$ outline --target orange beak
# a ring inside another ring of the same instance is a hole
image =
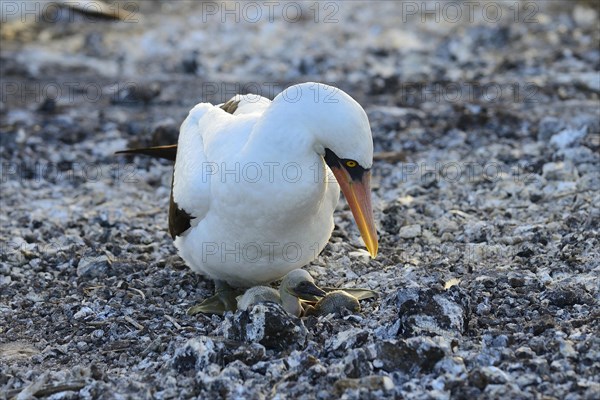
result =
[[[359,179],[354,179],[344,167],[338,164],[330,166],[343,193],[349,205],[366,247],[372,258],[376,257],[378,250],[378,239],[374,221],[371,203],[371,197],[370,180],[371,174],[369,170],[366,170]]]

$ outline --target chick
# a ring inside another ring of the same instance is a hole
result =
[[[280,285],[279,291],[266,286],[258,286],[248,289],[238,300],[238,310],[245,310],[258,303],[268,301],[275,302],[281,304],[286,312],[298,317],[302,314],[303,310],[301,300],[316,301],[327,293],[315,285],[314,280],[308,272],[301,269],[296,269],[285,275]]]
[[[276,303],[281,304],[281,300],[280,295],[278,291],[270,287],[264,286],[254,286],[256,287],[249,288],[242,296],[238,297],[237,304],[237,309],[242,311],[252,307],[254,305],[259,303],[268,302],[272,302]]]
[[[360,312],[360,305],[357,298],[342,290],[338,290],[327,293],[325,297],[321,298],[314,306],[308,306],[305,312],[306,316],[312,315],[317,316],[332,314],[342,316],[349,312],[350,313],[356,313]]]

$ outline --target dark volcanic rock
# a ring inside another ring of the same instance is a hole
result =
[[[354,349],[345,357],[344,362],[344,372],[348,378],[357,378],[369,375],[373,371],[373,367],[370,359],[370,355],[367,350],[361,348],[357,349]]]
[[[77,274],[80,278],[85,279],[90,279],[99,278],[107,275],[110,269],[111,263],[107,256],[103,255],[102,256],[92,257],[85,257],[80,260],[77,269]]]
[[[398,334],[403,337],[408,337],[425,334],[430,335],[442,335],[459,336],[463,334],[467,328],[470,311],[470,298],[464,290],[457,286],[453,286],[447,290],[442,290],[434,288],[426,289],[409,288],[398,291],[397,296],[398,315],[400,323]]]
[[[182,347],[177,349],[171,361],[171,367],[179,373],[188,373],[190,370],[193,373],[204,370],[209,364],[217,362],[219,354],[223,352],[223,346],[220,342],[215,342],[211,339],[207,337],[199,337],[199,338],[191,339]]]
[[[442,359],[446,354],[447,350],[444,349],[443,339],[439,338],[435,342],[432,338],[419,336],[405,340],[387,340],[376,343],[377,360],[374,363],[377,367],[389,372],[397,371],[401,371],[405,373],[414,373],[420,371],[427,373],[431,372],[436,363]]]
[[[374,399],[381,398],[392,391],[395,386],[392,380],[386,376],[373,375],[358,379],[340,379],[334,383],[334,394],[340,398],[345,394],[347,398]],[[352,397],[348,396],[348,393],[353,393]]]
[[[552,305],[563,308],[564,307],[572,306],[578,304],[590,304],[593,302],[593,298],[582,287],[563,285],[558,286],[558,287],[550,289],[546,292],[546,296]]]
[[[496,367],[484,367],[475,369],[470,372],[469,377],[469,381],[476,387],[480,389],[485,389],[486,386],[490,384],[504,384],[508,382],[509,378],[507,374],[503,371]]]
[[[307,331],[303,323],[300,319],[290,315],[278,304],[268,303],[258,304],[251,309],[239,312],[227,317],[223,325],[224,334],[226,338],[248,342],[257,342],[269,349],[280,351],[285,350],[301,349],[306,345]]]

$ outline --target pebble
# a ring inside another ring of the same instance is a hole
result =
[[[447,290],[427,289],[416,291],[412,289],[398,291],[397,296],[398,317],[400,322],[398,335],[407,336],[426,334],[461,336],[466,327],[465,321],[469,311],[469,297],[460,287],[455,285]]]
[[[388,392],[395,388],[394,382],[387,376],[369,376],[359,379],[340,379],[334,383],[334,391],[337,396],[341,396],[347,389],[364,389],[370,392],[381,390]]]
[[[493,384],[505,384],[510,380],[509,376],[505,372],[498,368],[493,366],[485,366],[474,370],[470,372],[469,376],[469,380],[472,384],[480,389],[485,389],[488,385]]]
[[[212,363],[216,362],[219,348],[211,338],[201,336],[201,337],[191,339],[183,346],[177,349],[171,360],[171,367],[179,373],[185,373],[189,371],[201,371],[209,367]]]
[[[86,279],[91,279],[104,277],[108,273],[111,263],[106,255],[94,257],[88,257],[82,258],[79,262],[77,269],[77,274],[79,278]]]
[[[77,312],[73,315],[73,318],[76,319],[82,319],[87,316],[93,314],[94,314],[94,312],[90,307],[86,307],[84,306]]]
[[[597,23],[598,19],[598,15],[597,12],[594,8],[579,4],[576,4],[573,10],[573,18],[577,24],[583,27],[590,27]]]
[[[538,124],[538,133],[537,137],[538,141],[543,142],[548,142],[552,137],[563,129],[563,122],[559,119],[555,117],[549,116],[544,116]]]
[[[436,343],[427,337],[418,336],[405,340],[387,340],[381,341],[376,344],[376,355],[377,365],[381,365],[381,369],[390,372],[399,370],[405,373],[413,373],[420,371],[427,373],[432,371],[437,362],[443,359],[445,355],[445,350]]]
[[[406,239],[410,239],[415,238],[421,236],[422,230],[421,226],[417,224],[413,225],[410,225],[401,227],[400,229],[399,236],[402,238]]]
[[[563,162],[552,162],[544,164],[542,169],[544,178],[548,180],[557,181],[574,181],[578,179],[577,171],[573,163],[569,161]]]
[[[236,313],[227,317],[223,324],[224,337],[228,338],[253,343],[259,343],[266,348],[280,351],[290,349],[301,349],[306,345],[307,333],[306,328],[301,320],[287,313],[279,304],[273,303],[260,303],[255,305],[250,309],[236,312]]]
[[[572,146],[582,139],[586,134],[587,129],[584,128],[580,129],[576,129],[568,128],[554,135],[550,139],[550,143],[560,149],[564,149]]]

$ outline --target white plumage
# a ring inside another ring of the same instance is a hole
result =
[[[240,287],[248,287],[273,281],[315,259],[327,243],[334,227],[333,214],[339,198],[340,184],[349,202],[366,244],[373,257],[377,251],[377,240],[371,211],[369,181],[373,152],[372,138],[368,120],[363,108],[348,95],[339,89],[319,83],[305,83],[288,88],[272,101],[256,95],[236,96],[224,106],[201,103],[192,109],[181,127],[177,148],[172,195],[176,208],[190,217],[188,229],[175,233],[175,245],[180,255],[193,270],[216,280]]]

